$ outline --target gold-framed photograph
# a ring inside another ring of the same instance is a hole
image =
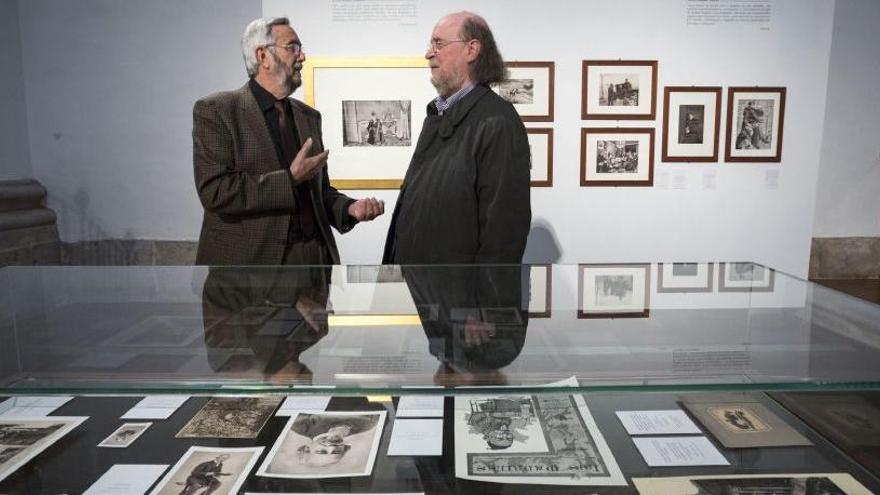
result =
[[[303,65],[303,101],[322,113],[323,148],[330,150],[327,168],[332,186],[341,189],[398,189],[402,183],[426,115],[426,105],[437,95],[430,81],[430,72],[427,60],[422,57],[385,57],[343,58],[309,57]]]

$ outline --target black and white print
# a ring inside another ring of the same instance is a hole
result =
[[[125,448],[130,445],[150,427],[152,423],[125,423],[112,433],[98,445],[99,447],[116,448]]]
[[[26,463],[31,459],[53,444],[88,418],[84,417],[0,417],[0,482]]]
[[[634,283],[632,275],[600,275],[596,277],[595,292],[596,306],[611,306],[618,307],[621,305],[631,305],[633,300],[633,293]]]
[[[177,433],[176,438],[256,438],[266,421],[270,418],[281,401],[281,397],[215,397],[210,399],[194,417]]]
[[[264,448],[260,447],[236,448],[216,448],[192,446],[162,479],[149,495],[194,495],[199,494],[228,495],[237,493]]]
[[[313,479],[370,475],[372,471],[386,416],[386,411],[342,412],[300,413],[292,416],[258,470],[258,475],[271,477]]]
[[[600,75],[600,83],[601,91],[599,97],[599,105],[612,107],[615,106],[621,106],[626,107],[639,105],[639,75],[635,73],[609,73]]]
[[[493,89],[505,100],[513,104],[532,104],[534,101],[534,79],[506,79],[498,83],[493,85]]]
[[[599,173],[611,173],[634,174],[639,173],[639,141],[633,140],[599,140],[597,143],[596,170]]]
[[[583,264],[578,267],[579,271],[578,292],[579,301],[577,317],[583,318],[649,317],[650,312],[649,305],[650,293],[649,289],[650,273],[650,264]]]
[[[411,100],[342,100],[343,147],[358,146],[381,146],[404,147],[411,146],[412,136],[411,117]]]
[[[704,129],[705,109],[705,105],[679,105],[678,140],[678,144],[703,144],[704,138]]]
[[[730,292],[773,292],[775,283],[775,271],[760,264],[749,262],[730,262],[721,264],[720,273],[720,281],[719,290]]]
[[[773,130],[773,122],[775,101],[771,99],[743,99],[736,102],[736,127],[737,131],[735,143],[735,150],[747,150],[751,149],[758,150],[771,148]]]

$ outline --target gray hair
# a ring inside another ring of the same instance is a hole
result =
[[[288,18],[284,17],[276,18],[258,18],[249,23],[241,37],[241,48],[248,76],[253,78],[257,75],[259,63],[256,58],[256,49],[273,43],[272,27],[278,25],[290,25]]]
[[[482,46],[480,52],[470,68],[471,80],[477,83],[486,85],[502,81],[508,75],[503,60],[492,33],[486,21],[479,15],[469,12],[465,12],[466,16],[461,29],[461,40],[478,40]]]

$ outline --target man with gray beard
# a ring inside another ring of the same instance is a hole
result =
[[[326,168],[328,151],[323,149],[320,112],[289,97],[301,84],[301,70],[305,57],[300,39],[286,18],[260,18],[251,22],[242,34],[241,46],[249,81],[237,90],[212,94],[196,102],[193,111],[193,154],[195,183],[204,212],[196,263],[212,265],[331,265],[341,263],[330,225],[343,234],[352,229],[357,222],[370,221],[384,212],[384,203],[373,198],[354,200],[331,187]]]
[[[514,107],[491,90],[489,84],[501,81],[505,75],[504,65],[491,31],[483,18],[470,12],[461,12],[443,17],[434,28],[425,56],[431,68],[431,81],[439,96],[428,105],[426,118],[398,197],[386,241],[383,263],[404,264],[521,264],[530,225],[530,151],[526,131]]]

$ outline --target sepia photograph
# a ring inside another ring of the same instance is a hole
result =
[[[786,91],[784,87],[771,88],[767,87],[730,87],[728,91],[727,140],[724,160],[732,162],[781,162],[782,137]]]
[[[263,450],[263,447],[232,448],[219,448],[192,446],[156,485],[149,495],[194,495],[198,494],[229,495],[237,494]]]
[[[385,101],[356,101],[342,100],[343,146],[411,146],[412,140],[411,117],[411,101],[407,100]]]
[[[82,417],[46,416],[48,417],[0,417],[0,482],[56,442],[87,419],[87,417]]]
[[[117,448],[127,448],[153,424],[148,422],[146,423],[125,423],[112,433],[98,445],[98,447]]]
[[[663,124],[662,162],[717,162],[720,130],[721,87],[670,86],[664,89],[664,108],[666,113]]]
[[[456,477],[465,479],[512,484],[585,485],[624,485],[626,482],[581,396],[559,395],[511,395],[492,397],[459,396],[455,398],[455,416],[454,421]]]
[[[657,61],[631,60],[583,60],[582,65],[582,92],[581,119],[586,120],[653,120],[656,115],[657,83]]]
[[[508,74],[505,79],[498,83],[491,84],[490,88],[504,99],[512,104],[524,122],[552,122],[554,118],[554,77],[555,66],[554,62],[516,62],[504,62]]]
[[[698,476],[637,478],[632,480],[640,495],[692,494],[703,495],[752,494],[821,495],[844,495],[867,494],[871,492],[848,473],[810,473],[808,474],[789,474],[747,475],[743,474]]]
[[[769,268],[759,264],[750,262],[729,262],[727,263],[720,263],[719,276],[719,291],[726,292],[773,292],[775,281],[775,271]]]
[[[785,419],[772,411],[752,395],[744,393],[718,393],[716,394],[695,394],[683,396],[682,403],[691,415],[695,417],[724,447],[734,449],[743,448],[806,446],[813,444],[794,427],[788,424]]]
[[[581,187],[647,187],[653,185],[653,147],[654,129],[648,128],[581,128]]]
[[[740,407],[711,407],[708,411],[721,425],[729,430],[737,432],[751,432],[768,431],[768,426],[761,421],[759,417],[746,408]]]
[[[599,97],[599,106],[638,106],[639,100],[639,75],[635,73],[611,73],[609,74],[600,74],[600,87],[602,90]]]
[[[657,289],[658,293],[711,292],[714,279],[714,264],[710,263],[658,263],[657,268]]]
[[[291,417],[256,473],[261,476],[284,478],[313,479],[360,476],[367,476],[371,474],[381,438],[386,416],[386,411],[342,412],[298,413]]]
[[[650,265],[644,264],[580,264],[579,269],[579,295],[578,318],[649,317],[649,289]]]
[[[281,401],[282,397],[258,396],[253,397],[212,397],[181,430],[177,433],[176,438],[256,438],[262,428],[277,408]]]

